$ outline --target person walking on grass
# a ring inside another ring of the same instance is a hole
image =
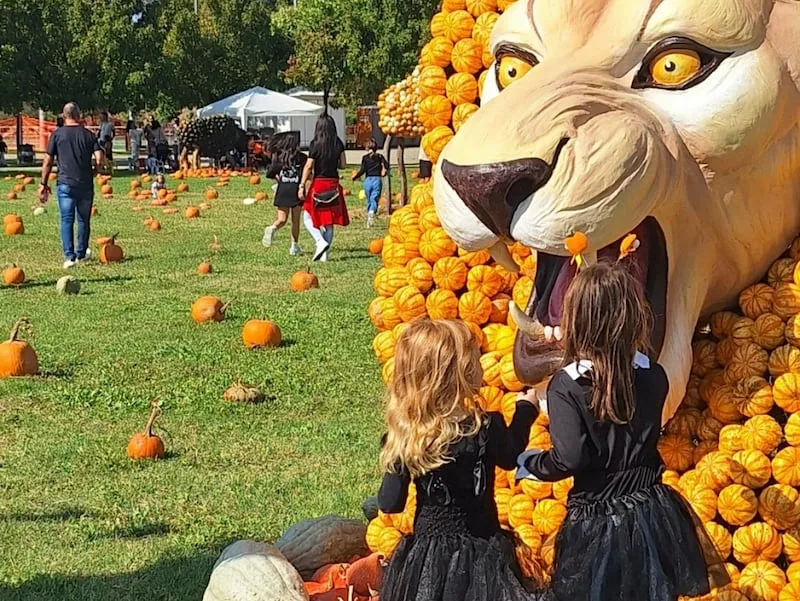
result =
[[[38,196],[41,203],[47,203],[51,191],[48,184],[49,178],[55,159],[58,158],[58,167],[56,194],[61,221],[60,230],[65,261],[63,265],[65,269],[72,267],[78,262],[89,258],[90,221],[94,195],[92,160],[99,166],[103,164],[103,153],[95,135],[82,125],[80,111],[77,103],[69,102],[63,108],[64,126],[55,130],[49,140],[42,168]],[[76,217],[78,222],[77,243],[76,248],[73,233],[73,228]]]
[[[552,378],[548,386],[547,403],[552,450],[528,450],[520,456],[517,476],[548,482],[574,477],[574,485],[568,495],[566,516],[558,532],[551,588],[556,601],[595,601],[622,600],[675,601],[680,597],[700,597],[730,582],[725,566],[694,510],[674,489],[662,483],[663,464],[657,446],[669,383],[664,369],[643,354],[649,347],[650,313],[640,284],[621,262],[591,266],[576,276],[566,294],[563,319],[565,364]]]
[[[337,134],[335,122],[329,114],[323,114],[318,117],[315,127],[315,135],[309,149],[309,157],[304,167],[297,198],[304,201],[303,221],[315,244],[313,261],[327,261],[334,234],[334,226],[349,226],[349,218],[345,202],[343,189],[339,181],[339,169],[346,166],[345,148],[344,144]],[[305,185],[311,183],[307,192]]]
[[[274,223],[266,228],[263,237],[262,242],[265,247],[271,247],[273,242],[275,233],[286,225],[290,212],[292,220],[291,230],[292,240],[289,255],[298,256],[302,254],[298,241],[303,204],[298,195],[301,176],[308,158],[305,154],[299,151],[299,139],[297,135],[291,132],[274,135],[270,142],[270,151],[273,159],[267,170],[267,177],[276,179],[277,183],[274,204],[278,212],[277,218]]]
[[[532,392],[520,393],[509,426],[500,412],[485,413],[475,401],[482,383],[481,352],[465,322],[449,320],[416,320],[403,331],[396,344],[394,377],[389,385],[386,415],[387,431],[383,438],[380,461],[385,473],[378,494],[378,507],[387,514],[403,512],[412,480],[417,488],[417,504],[412,535],[406,536],[396,548],[384,578],[381,594],[381,601],[539,601],[544,574],[527,547],[518,545],[513,533],[502,530],[494,497],[495,469],[512,470],[525,447],[538,412]],[[526,571],[534,580],[525,579],[517,555],[525,559]]]
[[[377,152],[377,144],[376,140],[372,139],[367,142],[366,147],[367,152],[362,158],[361,166],[358,172],[352,176],[352,181],[359,179],[362,175],[366,176],[364,181],[363,188],[367,197],[367,215],[366,228],[371,227],[379,208],[379,201],[382,188],[382,177],[386,176],[388,165],[384,156]]]

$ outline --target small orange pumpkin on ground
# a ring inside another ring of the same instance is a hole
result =
[[[254,197],[257,201],[262,201],[266,199],[267,197],[266,193],[262,191],[258,191],[254,196]]]
[[[24,283],[25,279],[25,275],[23,270],[14,264],[3,271],[3,278],[4,284],[9,285],[18,286]]]
[[[101,246],[99,259],[102,264],[106,264],[116,262],[121,262],[124,258],[124,254],[122,248],[116,244],[116,238],[119,234],[114,234],[106,239],[100,239],[105,241]]]
[[[383,249],[383,245],[384,243],[382,238],[378,238],[370,241],[368,249],[371,254],[376,255],[380,255]]]
[[[91,216],[97,216],[98,214],[98,210],[96,206],[92,206],[90,213]]]
[[[315,275],[309,271],[301,270],[292,275],[290,284],[293,291],[305,291],[314,288],[319,288],[319,281],[316,275]]]
[[[212,265],[210,260],[205,260],[199,264],[197,269],[197,273],[202,275],[209,274],[213,271]]]
[[[0,378],[34,375],[38,373],[38,360],[34,350],[25,340],[19,340],[19,333],[23,328],[30,330],[30,322],[24,317],[19,319],[13,327],[8,340],[0,343]]]
[[[184,216],[188,219],[192,219],[200,217],[200,211],[197,207],[189,206],[184,211]]]
[[[161,225],[159,221],[154,219],[153,219],[149,225],[149,229],[154,232],[162,230],[161,229]]]
[[[113,190],[112,186],[108,184],[105,184],[101,186],[101,193],[105,195],[106,194],[113,194]]]
[[[12,192],[8,192],[7,196],[7,200],[11,201],[16,199],[17,198],[17,194],[15,192],[11,191]]]
[[[153,403],[152,410],[144,431],[134,434],[130,439],[127,446],[127,455],[133,459],[156,459],[163,458],[165,451],[164,444],[161,438],[152,433],[152,428],[157,418],[161,412],[157,405]]]
[[[167,196],[169,192],[166,188],[160,188],[157,193],[157,197],[160,199],[166,199]]]
[[[15,221],[4,222],[4,231],[6,236],[12,236],[24,234],[24,226],[22,221],[23,220],[19,219]]]
[[[226,310],[230,307],[230,303],[223,304],[221,300],[213,296],[203,296],[196,300],[191,307],[191,315],[193,320],[197,323],[203,323],[212,321],[219,322],[224,319]]]
[[[260,320],[252,319],[247,321],[242,331],[242,340],[246,347],[250,349],[268,347],[276,347],[280,346],[282,338],[280,329],[277,324],[269,320]]]
[[[250,177],[249,181],[251,185],[259,185],[261,181],[259,176],[258,175],[254,175]]]
[[[188,184],[184,183],[182,183],[177,186],[177,192],[180,193],[184,193],[189,191],[189,189]]]

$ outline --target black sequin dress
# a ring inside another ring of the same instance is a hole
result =
[[[540,598],[522,576],[515,554],[515,542],[510,533],[501,530],[494,498],[494,468],[513,469],[516,465],[516,458],[526,447],[530,428],[536,416],[536,409],[528,403],[519,402],[511,425],[507,428],[501,414],[489,413],[487,422],[478,435],[457,442],[449,454],[453,461],[415,480],[417,499],[414,532],[401,541],[392,557],[381,591],[381,601],[532,601]],[[404,509],[410,477],[402,468],[399,474],[385,474],[378,496],[380,508],[387,513],[397,513]]]

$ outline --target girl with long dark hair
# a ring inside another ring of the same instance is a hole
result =
[[[299,198],[298,191],[300,187],[301,174],[308,159],[307,155],[299,151],[299,136],[294,132],[287,132],[274,135],[271,139],[269,146],[272,157],[272,162],[267,170],[267,177],[276,179],[277,183],[274,204],[278,211],[277,218],[274,223],[266,228],[262,242],[265,247],[271,247],[276,232],[286,225],[290,212],[292,219],[292,243],[290,249],[290,255],[297,256],[302,254],[298,241],[302,208],[303,203]]]
[[[665,370],[647,357],[651,316],[641,285],[622,263],[598,264],[578,273],[567,292],[564,304],[564,334],[565,366],[553,376],[548,386],[547,401],[552,449],[527,451],[520,456],[518,477],[532,475],[534,479],[553,482],[574,476],[574,485],[568,496],[567,513],[556,538],[552,591],[555,601],[593,601],[624,600],[675,601],[680,597],[700,597],[729,582],[726,568],[697,515],[687,501],[660,479],[665,468],[657,448],[664,404],[669,385]]]
[[[367,197],[367,216],[366,227],[371,227],[379,208],[379,200],[382,189],[382,177],[386,175],[388,167],[387,161],[381,154],[377,152],[377,143],[375,139],[372,139],[367,142],[366,147],[367,152],[362,158],[361,166],[358,172],[352,176],[353,182],[365,174],[363,189]]]
[[[314,261],[327,261],[330,247],[332,243],[335,225],[346,226],[350,224],[344,197],[344,192],[339,182],[339,169],[346,166],[344,144],[337,134],[335,122],[330,115],[324,114],[317,119],[314,138],[309,149],[309,156],[304,168],[297,197],[304,201],[304,224],[315,242]],[[306,192],[306,185],[310,180],[311,184]]]

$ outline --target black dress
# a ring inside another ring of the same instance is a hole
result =
[[[530,428],[536,416],[536,409],[528,403],[519,402],[511,426],[507,427],[499,413],[490,413],[486,424],[477,436],[460,440],[449,453],[453,461],[415,480],[417,499],[414,532],[401,541],[393,555],[382,586],[381,601],[530,601],[538,597],[527,591],[516,557],[514,540],[510,533],[501,530],[494,498],[494,468],[514,469],[518,455],[526,447]],[[379,506],[386,513],[400,513],[405,506],[410,479],[408,473],[401,469],[399,474],[385,474],[378,496]]]
[[[636,407],[633,419],[626,425],[598,422],[590,408],[591,388],[591,362],[572,363],[554,375],[548,389],[547,400],[553,449],[548,451],[528,451],[521,460],[523,468],[542,481],[555,481],[574,476],[574,485],[569,494],[566,517],[557,535],[552,588],[553,597],[559,601],[674,601],[680,596],[701,596],[730,582],[725,567],[694,511],[676,491],[661,483],[663,464],[657,449],[662,411],[668,390],[668,380],[662,367],[637,354],[634,376]]]
[[[276,157],[273,160],[267,170],[266,176],[271,179],[276,177],[277,181],[277,187],[274,202],[275,207],[288,209],[302,205],[303,201],[298,198],[298,191],[303,169],[308,158],[303,152],[297,152],[294,157],[289,166],[283,167]]]

